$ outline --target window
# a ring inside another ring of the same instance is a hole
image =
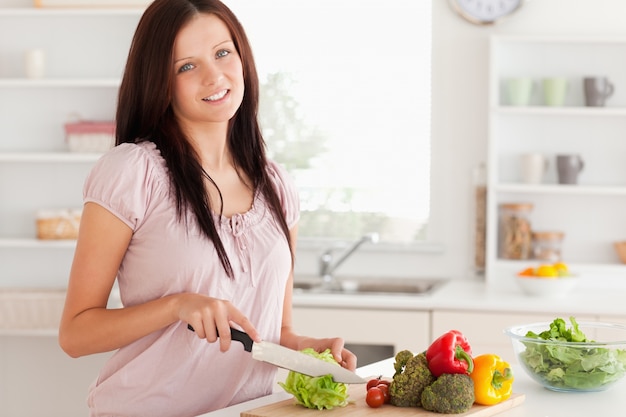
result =
[[[384,242],[412,242],[425,240],[429,215],[430,195],[430,92],[431,2],[410,0],[320,0],[313,2],[286,0],[226,0],[245,27],[253,49],[261,83],[260,119],[270,156],[287,167],[300,189],[302,217],[299,227],[299,238],[321,238],[353,239],[369,232],[378,232]]]

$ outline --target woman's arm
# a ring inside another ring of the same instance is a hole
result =
[[[132,231],[126,224],[100,205],[93,203],[86,203],[83,210],[75,254],[71,270],[64,310],[59,331],[59,344],[68,355],[75,357],[117,349],[168,325],[180,320],[190,323],[194,328],[198,337],[205,338],[209,342],[215,342],[217,338],[216,326],[224,337],[219,338],[221,350],[227,350],[230,345],[229,320],[237,323],[255,340],[259,340],[259,335],[247,318],[227,301],[189,293],[168,296],[139,305],[118,309],[106,309],[107,303],[122,260],[132,237]]]
[[[319,352],[330,349],[336,361],[343,367],[353,371],[356,369],[357,359],[355,355],[344,347],[344,340],[338,337],[332,338],[322,338],[320,339],[297,335],[293,329],[292,316],[292,302],[294,274],[292,269],[286,287],[283,309],[283,313],[280,344],[295,350],[300,350],[309,347]],[[290,233],[293,249],[293,253],[295,253],[297,236],[297,225],[291,229]]]

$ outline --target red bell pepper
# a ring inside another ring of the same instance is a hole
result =
[[[473,361],[471,348],[466,338],[458,330],[452,330],[442,335],[432,343],[426,352],[426,357],[429,368],[434,377],[438,377],[443,374],[470,374],[473,369]]]

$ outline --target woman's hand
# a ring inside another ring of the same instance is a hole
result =
[[[178,296],[177,305],[177,318],[182,321],[187,323],[192,326],[197,336],[202,339],[206,339],[210,343],[216,342],[219,336],[220,351],[226,351],[230,348],[231,340],[231,335],[230,328],[232,323],[237,325],[255,341],[261,341],[260,337],[257,331],[248,318],[235,307],[227,300],[218,299],[199,294],[187,293]]]
[[[281,334],[281,345],[288,347],[295,350],[302,350],[306,348],[311,348],[320,353],[330,348],[332,354],[335,359],[342,367],[352,371],[356,370],[357,361],[357,357],[350,351],[344,348],[345,343],[344,339],[338,337],[332,338],[314,338],[297,335],[291,331],[291,327],[283,327]]]
[[[345,341],[341,338],[326,338],[320,339],[308,338],[304,338],[303,343],[307,344],[301,348],[310,347],[318,352],[322,352],[327,349],[330,349],[332,354],[335,359],[342,367],[352,371],[356,370],[357,361],[357,357],[350,351],[344,348]]]

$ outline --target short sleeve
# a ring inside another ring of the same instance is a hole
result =
[[[140,227],[150,209],[152,203],[155,199],[168,198],[168,189],[165,162],[153,142],[145,142],[140,144],[125,143],[117,146],[102,156],[96,163],[88,175],[83,188],[83,198],[85,203],[94,202],[108,210],[129,226],[134,232]]]
[[[274,161],[268,161],[268,171],[271,179],[272,179],[280,201],[286,221],[288,227],[291,228],[300,220],[300,203],[298,191],[294,182],[285,169]]]

